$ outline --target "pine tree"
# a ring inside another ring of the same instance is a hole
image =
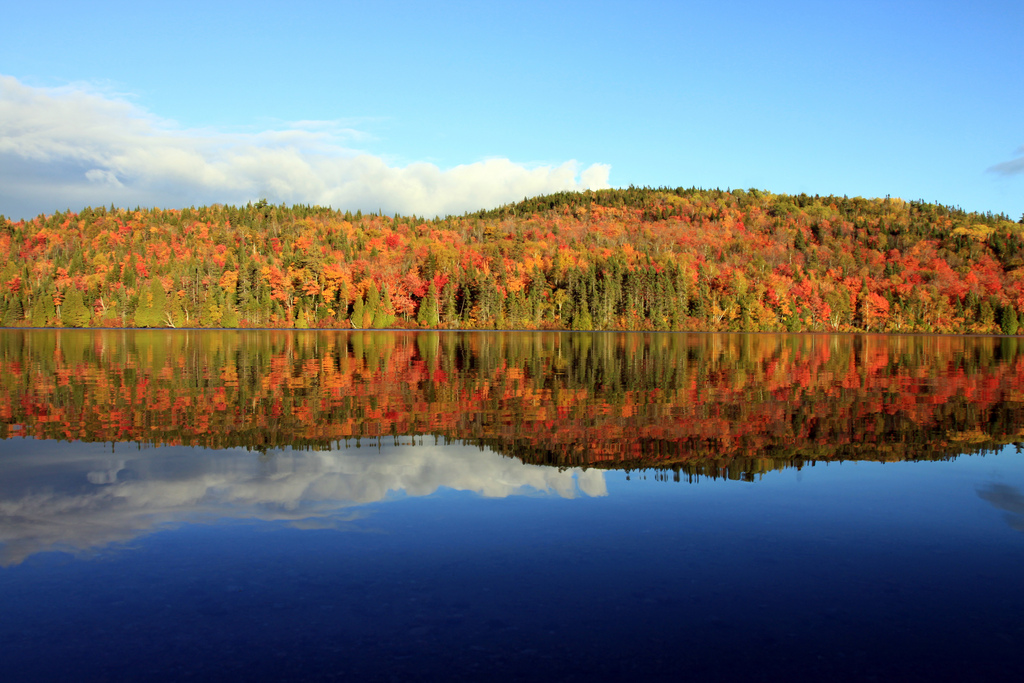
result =
[[[444,323],[448,326],[452,326],[456,324],[458,316],[454,288],[450,282],[445,285],[442,296],[443,302],[443,315]]]
[[[528,297],[528,313],[530,321],[535,326],[540,324],[543,316],[543,311],[542,292],[544,285],[543,275],[539,269],[535,269],[531,279]]]
[[[436,327],[439,323],[437,292],[435,284],[432,281],[426,296],[422,301],[420,305],[417,317],[417,321],[421,326],[432,327]]]
[[[32,308],[31,321],[33,327],[45,327],[51,324],[56,317],[56,311],[52,296],[50,292],[44,292],[37,296],[36,300]]]
[[[363,323],[360,327],[367,328],[377,327],[376,322],[378,315],[378,310],[380,307],[380,292],[375,282],[371,284],[367,294],[367,299],[364,311]]]
[[[393,305],[386,285],[380,296],[380,302],[375,311],[373,320],[372,327],[382,329],[390,327],[394,324],[396,317],[393,313]]]
[[[580,303],[576,310],[573,320],[572,329],[582,331],[593,330],[593,323],[586,297]]]
[[[427,319],[429,296],[425,296],[420,302],[417,312],[416,320],[420,327],[427,327]]]
[[[471,322],[472,318],[473,300],[473,294],[470,287],[467,283],[463,288],[462,302],[460,310],[461,320],[462,326],[467,328],[472,327]]]
[[[1019,323],[1017,314],[1012,305],[1007,305],[1003,307],[1001,319],[1001,327],[1003,334],[1012,335],[1016,335],[1019,327]]]
[[[235,308],[229,305],[224,305],[221,318],[221,327],[232,329],[239,327],[239,317]]]
[[[84,302],[83,296],[81,291],[75,288],[71,288],[68,292],[62,305],[61,316],[62,322],[65,327],[74,327],[79,328],[88,326],[91,316],[90,312]]]
[[[24,311],[22,302],[19,296],[14,296],[5,310],[2,322],[2,326],[7,327],[21,326],[24,321]]]
[[[167,307],[166,294],[160,281],[154,278],[140,294],[139,303],[135,310],[134,319],[134,326],[138,328],[155,328],[167,326]]]

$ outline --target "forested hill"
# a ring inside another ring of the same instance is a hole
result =
[[[918,331],[1015,334],[1024,304],[1024,226],[1002,215],[970,213],[935,204],[887,199],[774,195],[760,190],[628,189],[547,195],[488,211],[443,219],[355,214],[317,207],[258,204],[166,210],[88,209],[15,222],[0,217],[0,252],[9,255],[0,269],[3,326],[208,327],[387,327],[714,330]]]

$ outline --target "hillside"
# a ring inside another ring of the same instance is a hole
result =
[[[888,199],[775,195],[760,190],[628,189],[542,196],[489,211],[440,219],[353,214],[317,207],[258,204],[166,210],[88,209],[15,222],[0,218],[0,250],[11,255],[0,270],[3,326],[208,327],[383,327],[797,331],[911,331],[1015,334],[1024,304],[1024,226],[1001,215],[971,213],[935,204]]]

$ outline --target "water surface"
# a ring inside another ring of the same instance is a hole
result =
[[[778,680],[1018,680],[1024,634],[1024,462],[1015,444],[1022,441],[1024,365],[1013,340],[989,338],[675,334],[8,331],[0,335],[0,656],[7,680],[212,680],[232,676],[253,680],[619,679]]]

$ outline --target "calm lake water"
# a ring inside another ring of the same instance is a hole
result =
[[[1024,454],[1024,352],[1013,339],[909,336],[556,333],[73,331],[0,331],[0,664],[3,680],[682,680],[1019,680],[1024,660]]]

